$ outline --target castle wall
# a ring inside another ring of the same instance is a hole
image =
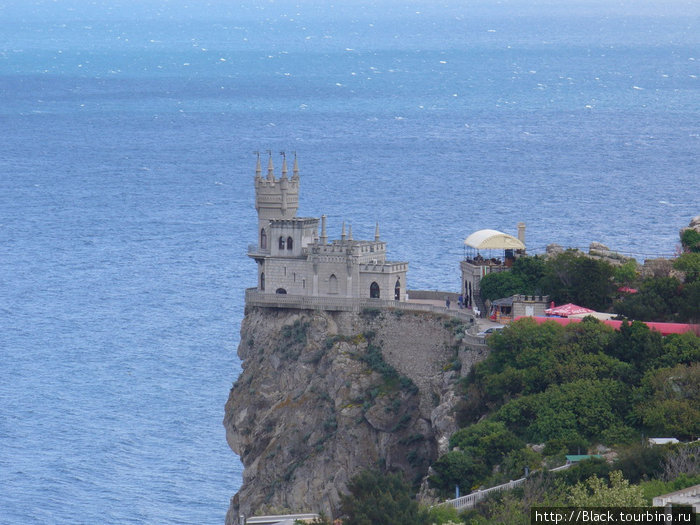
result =
[[[265,292],[274,294],[278,288],[284,288],[288,294],[312,295],[312,281],[310,267],[305,258],[289,258],[287,259],[267,259],[263,266],[265,274]]]
[[[405,301],[406,295],[406,271],[388,271],[384,272],[379,269],[385,267],[379,267],[377,271],[361,271],[359,274],[359,297],[370,297],[370,287],[373,281],[378,284],[380,291],[380,299],[394,300],[395,296],[395,286],[398,278],[399,279],[401,288],[400,299]]]

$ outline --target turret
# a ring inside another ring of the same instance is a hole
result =
[[[267,170],[267,176],[263,179],[259,153],[256,153],[258,158],[256,163],[255,182],[256,196],[255,205],[258,215],[258,230],[256,236],[258,240],[260,249],[265,251],[270,249],[269,226],[269,221],[273,219],[288,219],[296,216],[299,197],[299,185],[298,166],[295,158],[294,175],[291,180],[287,176],[287,169],[286,158],[283,158],[282,175],[280,179],[275,178],[272,153],[268,151],[269,156]]]
[[[323,246],[327,244],[326,221],[326,216],[325,214],[321,216],[321,233],[320,242]]]

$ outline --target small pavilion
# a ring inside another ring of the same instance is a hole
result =
[[[507,271],[511,267],[516,257],[525,254],[525,224],[521,222],[518,226],[518,238],[503,232],[491,229],[479,230],[469,235],[464,242],[465,255],[460,264],[462,277],[461,282],[461,292],[466,306],[483,312],[485,308],[480,296],[480,281],[486,274]]]

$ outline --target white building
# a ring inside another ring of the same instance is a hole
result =
[[[258,215],[257,245],[249,247],[248,255],[256,261],[258,268],[258,291],[268,294],[290,294],[317,297],[377,298],[395,300],[406,300],[406,275],[408,268],[408,262],[392,262],[386,260],[386,243],[381,241],[377,224],[373,241],[353,240],[351,226],[346,234],[344,222],[340,240],[327,241],[325,214],[321,219],[321,232],[319,237],[319,219],[296,217],[298,207],[300,179],[297,160],[295,156],[292,177],[288,178],[286,157],[283,161],[281,178],[275,177],[272,159],[270,154],[266,178],[262,177],[261,163],[258,156],[255,178],[256,198],[255,204]]]

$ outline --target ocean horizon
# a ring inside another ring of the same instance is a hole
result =
[[[298,157],[301,181],[299,216],[328,216],[328,237],[339,238],[342,222],[352,225],[354,238],[372,239],[377,222],[390,259],[409,261],[408,289],[459,290],[459,264],[468,234],[487,227],[515,235],[517,222],[525,222],[528,252],[543,253],[550,242],[586,250],[595,241],[638,260],[673,256],[679,245],[678,231],[700,212],[699,143],[700,5],[694,2],[515,1],[486,2],[310,1],[229,2],[32,0],[28,2],[0,2],[0,122],[3,140],[0,158],[0,272],[0,524],[55,523],[223,523],[229,501],[241,485],[242,466],[227,444],[223,426],[224,404],[242,366],[236,355],[245,289],[256,285],[256,265],[245,252],[257,239],[253,181],[257,151],[270,151],[279,175],[282,151]]]

